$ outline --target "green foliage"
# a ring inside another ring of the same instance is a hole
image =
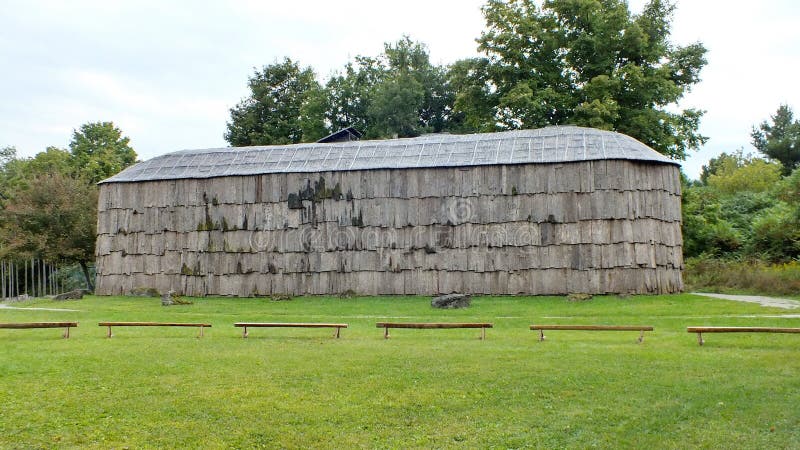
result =
[[[384,52],[377,57],[357,56],[353,61],[346,64],[342,72],[334,74],[323,87],[317,82],[314,72],[309,68],[302,69],[288,58],[282,62],[267,66],[260,72],[256,72],[249,82],[251,95],[232,109],[225,138],[233,146],[283,144],[315,141],[329,133],[351,126],[365,133],[368,138],[409,137],[428,132],[440,132],[449,129],[455,95],[448,83],[446,69],[430,63],[428,49],[422,44],[405,36],[398,41],[384,44]]]
[[[327,85],[330,109],[327,115],[334,129],[352,126],[363,131],[368,138],[410,137],[429,132],[440,132],[448,129],[454,96],[447,82],[446,69],[430,64],[428,49],[424,44],[412,40],[407,36],[393,43],[384,43],[384,53],[376,58],[356,57],[356,66],[350,63],[345,68],[345,73],[333,77]]]
[[[706,182],[695,185],[683,185],[683,222],[684,256],[695,257],[703,255],[722,257],[727,259],[738,258],[760,259],[765,261],[780,262],[800,257],[800,207],[797,194],[800,190],[800,175],[795,174],[780,180],[781,165],[747,155],[741,150],[730,154],[724,153],[713,159],[705,166],[701,178]]]
[[[457,61],[448,68],[447,81],[455,93],[451,125],[452,131],[463,132],[485,132],[494,131],[495,127],[493,111],[496,101],[493,91],[493,86],[489,77],[488,60],[483,58],[473,58]]]
[[[36,257],[51,261],[61,261],[80,264],[84,270],[89,290],[93,289],[93,284],[88,274],[88,265],[94,261],[97,213],[98,192],[96,186],[88,184],[84,181],[58,173],[47,175],[40,175],[30,181],[27,186],[17,191],[0,212],[0,258]]]
[[[787,175],[800,165],[800,121],[794,120],[791,108],[787,105],[780,105],[775,114],[771,116],[771,123],[765,121],[760,124],[758,128],[753,127],[751,134],[754,146],[767,157],[779,162],[783,167],[783,174]]]
[[[704,256],[687,259],[684,274],[684,281],[688,290],[701,291],[739,293],[746,293],[759,295],[796,296],[800,293],[800,261],[792,261],[785,263],[772,264],[755,258],[740,260],[721,259]]]
[[[137,155],[129,145],[129,137],[123,137],[120,129],[116,128],[112,122],[94,122],[84,124],[77,130],[73,131],[73,136],[69,146],[69,150],[72,156],[72,163],[77,174],[93,184],[117,173],[136,162]],[[54,157],[50,163],[64,162],[59,154],[59,149],[55,149]],[[50,147],[47,152],[54,148]]]
[[[0,397],[3,403],[0,437],[1,448],[497,448],[716,448],[729,443],[741,448],[797,448],[800,444],[797,409],[800,398],[800,355],[795,336],[772,334],[735,334],[708,336],[702,349],[685,329],[686,325],[800,326],[800,319],[767,317],[787,311],[750,304],[681,295],[673,296],[595,297],[589,302],[566,302],[564,297],[478,297],[467,310],[434,310],[425,297],[376,297],[368,298],[302,297],[278,303],[265,299],[201,298],[182,308],[165,308],[153,299],[85,296],[76,312],[0,309],[0,322],[79,320],[69,339],[60,339],[58,330],[0,330]],[[656,329],[639,345],[633,332],[552,331],[542,344],[527,326],[541,316],[560,323],[653,325]],[[387,342],[374,322],[400,317],[422,322],[494,321],[485,341],[477,340],[478,330],[395,330]],[[257,321],[349,323],[339,340],[320,329],[251,329],[247,340],[231,324],[239,319]],[[161,327],[118,328],[110,340],[97,322],[127,320],[212,323],[199,340],[196,329]],[[63,308],[63,303],[39,301],[22,305]]]
[[[248,82],[250,95],[230,110],[231,116],[224,138],[233,146],[289,144],[302,142],[305,135],[308,140],[320,135],[322,127],[320,87],[311,68],[302,68],[288,57],[281,62],[277,62],[255,72]]]
[[[326,94],[320,85],[313,85],[309,89],[306,95],[306,101],[301,105],[300,112],[300,116],[298,122],[302,133],[301,142],[314,142],[328,135],[330,130],[326,127],[324,118],[327,107],[327,101]]]
[[[674,107],[692,85],[699,81],[699,72],[706,63],[704,47],[698,42],[682,48],[669,42],[670,22],[674,6],[661,0],[651,0],[640,15],[631,15],[626,2],[618,0],[550,0],[540,7],[532,0],[491,0],[483,8],[487,28],[478,40],[480,50],[486,54],[485,58],[457,62],[451,69],[449,78],[457,90],[455,110],[457,116],[463,116],[463,123],[475,131],[542,127],[548,125],[574,124],[622,132],[636,138],[660,152],[674,158],[684,159],[688,150],[696,149],[707,140],[697,132],[702,111],[690,109],[674,112]]]
[[[0,149],[0,258],[15,259],[35,257],[51,261],[59,261],[80,266],[87,286],[92,289],[91,267],[93,263],[96,231],[98,191],[95,183],[111,176],[135,162],[136,154],[129,145],[129,139],[111,122],[95,122],[81,125],[78,130],[74,130],[68,151],[52,146],[30,158],[19,158],[13,146]]]
[[[419,122],[419,111],[423,104],[424,96],[422,85],[409,75],[401,74],[384,81],[376,87],[371,105],[368,111],[369,120],[371,124],[367,136],[373,138],[400,137],[412,137],[421,134]]]
[[[797,210],[782,201],[771,208],[763,211],[763,213],[756,217],[753,223],[753,248],[767,260],[776,261],[786,260],[790,258],[800,258],[800,222],[797,215]]]
[[[733,194],[744,191],[751,192],[763,192],[773,189],[781,178],[781,166],[776,163],[771,163],[759,158],[754,158],[749,155],[743,155],[743,151],[739,150],[731,155],[724,153],[710,161],[708,166],[704,166],[705,181],[710,187],[723,194]]]
[[[386,68],[380,59],[362,56],[356,56],[353,62],[349,62],[345,65],[344,72],[332,76],[326,85],[326,91],[328,98],[328,108],[325,114],[326,119],[330,122],[332,132],[351,126],[363,132],[370,129],[368,113],[372,100],[374,88],[386,77]]]

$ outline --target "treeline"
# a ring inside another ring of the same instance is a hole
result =
[[[758,157],[740,150],[723,154],[710,160],[703,168],[700,180],[686,183],[683,195],[684,233],[684,252],[687,257],[707,256],[732,259],[756,258],[772,262],[786,262],[800,257],[800,135],[800,122],[794,119],[792,110],[783,104],[771,118],[752,130],[753,144],[762,156]]]
[[[37,259],[59,263],[63,266],[75,265],[79,267],[88,288],[93,289],[91,267],[94,263],[98,195],[97,182],[119,172],[136,161],[136,154],[129,144],[129,139],[110,122],[86,123],[75,131],[67,148],[50,147],[30,158],[19,157],[14,147],[0,148],[0,260],[23,261]]]
[[[350,125],[371,138],[409,137],[432,132],[483,132],[571,124],[618,131],[634,137],[662,153],[680,159],[707,140],[697,132],[702,110],[678,110],[677,102],[697,81],[705,63],[705,48],[699,43],[679,47],[670,42],[671,19],[675,6],[661,0],[650,1],[640,14],[632,14],[623,0],[586,1],[552,0],[539,7],[534,0],[501,1],[491,0],[482,8],[487,27],[477,40],[480,56],[444,65],[432,64],[426,46],[407,37],[385,45],[382,54],[356,57],[322,84],[313,69],[288,58],[254,71],[248,82],[251,94],[232,109],[224,139],[234,146],[311,142]]]
[[[761,155],[745,154],[742,149],[713,158],[704,166],[699,181],[684,181],[683,202],[683,224],[684,252],[687,268],[684,278],[689,286],[696,289],[722,290],[726,289],[783,295],[797,295],[800,290],[800,122],[794,119],[792,109],[783,104],[771,118],[752,130],[752,143]]]

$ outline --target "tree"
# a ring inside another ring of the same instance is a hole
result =
[[[0,256],[37,257],[53,261],[58,260],[79,264],[83,271],[89,289],[93,291],[94,287],[87,267],[94,259],[97,213],[98,189],[92,184],[55,172],[56,173],[38,175],[30,181],[27,186],[17,191],[0,212],[0,236],[3,244],[0,248]]]
[[[386,78],[386,67],[380,59],[371,57],[357,56],[354,61],[346,64],[343,73],[332,76],[326,85],[326,90],[328,101],[328,108],[325,115],[331,126],[331,132],[351,126],[363,132],[370,128],[368,113],[376,86]]]
[[[781,166],[776,163],[769,162],[763,159],[743,154],[743,148],[731,154],[723,153],[719,156],[710,160],[708,166],[703,166],[702,180],[716,191],[722,194],[734,194],[742,192],[763,192],[772,190],[780,180]]]
[[[233,146],[261,145],[273,145],[297,143],[320,136],[320,130],[324,128],[324,118],[322,110],[319,106],[321,88],[311,68],[302,68],[288,57],[282,62],[277,62],[255,72],[248,82],[251,94],[230,110],[231,116],[224,138]]]
[[[446,129],[454,98],[454,94],[447,85],[446,70],[430,63],[428,47],[423,43],[412,41],[409,36],[404,36],[393,44],[388,43],[384,44],[384,53],[391,76],[390,82],[405,85],[408,89],[413,85],[422,95],[422,99],[417,109],[418,123],[415,133],[426,132],[440,132]],[[409,80],[404,78],[410,78],[413,82]]]
[[[781,163],[783,167],[783,174],[788,175],[795,169],[800,166],[800,121],[794,120],[791,108],[787,105],[780,105],[775,114],[771,116],[771,123],[765,121],[760,124],[758,128],[753,127],[751,134],[754,146],[764,155]]]
[[[450,122],[450,129],[457,132],[489,132],[495,130],[494,111],[495,101],[493,93],[494,88],[488,74],[488,60],[483,58],[472,58],[457,61],[448,68],[447,81],[455,93],[453,111]]]
[[[456,63],[451,71],[451,78],[459,82],[456,111],[464,115],[464,121],[477,131],[539,127],[549,125],[574,124],[618,131],[634,137],[662,153],[674,158],[684,159],[688,150],[697,148],[708,139],[697,132],[702,112],[694,109],[672,112],[676,103],[699,79],[699,72],[706,63],[704,47],[699,43],[678,47],[670,43],[670,22],[674,7],[663,0],[650,0],[640,15],[631,15],[624,0],[546,0],[540,9],[534,0],[489,0],[482,10],[488,27],[478,40],[480,50],[487,57]]]
[[[384,44],[384,52],[376,58],[357,56],[354,63],[347,63],[343,74],[333,76],[326,86],[329,100],[329,111],[326,115],[333,131],[349,126],[362,130],[368,138],[410,137],[429,132],[441,132],[449,128],[455,94],[449,86],[445,69],[431,64],[427,47],[406,36],[395,42]]]
[[[72,163],[78,175],[86,178],[89,182],[96,183],[117,173],[136,162],[136,152],[129,146],[130,138],[122,136],[122,131],[114,126],[113,122],[93,122],[84,124],[78,130],[74,130],[69,149],[73,159]]]
[[[368,110],[368,115],[370,126],[366,135],[371,138],[402,137],[412,137],[421,134],[423,129],[420,122],[420,110],[423,106],[425,98],[424,87],[410,75],[401,73],[386,80],[376,87],[373,99]]]

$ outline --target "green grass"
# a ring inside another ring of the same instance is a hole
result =
[[[193,299],[194,305],[161,307],[158,299],[92,297],[76,302],[31,301],[22,306],[72,308],[80,312],[58,312],[0,309],[0,321],[80,321],[69,340],[60,339],[60,329],[0,330],[0,448],[144,448],[163,447],[198,448],[354,448],[528,448],[800,448],[800,336],[771,334],[712,334],[702,348],[684,328],[690,325],[751,325],[800,327],[800,319],[743,316],[784,314],[788,311],[687,295],[596,298],[588,302],[570,303],[563,298],[479,297],[468,310],[432,310],[428,298],[412,297],[346,299],[313,297],[278,303],[260,299]],[[477,340],[480,330],[395,330],[387,341],[374,323],[381,321],[493,321],[485,341]],[[542,344],[528,325],[532,323],[637,324],[656,326],[641,345],[636,345],[637,332],[550,331]],[[248,340],[232,324],[237,321],[317,321],[350,323],[337,341],[328,329],[252,329]],[[214,326],[199,340],[194,328],[117,328],[111,340],[96,322],[107,321],[208,321]]]

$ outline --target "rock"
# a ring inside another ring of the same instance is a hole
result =
[[[441,296],[434,297],[431,302],[431,306],[435,308],[449,309],[460,308],[465,308],[470,306],[470,302],[471,296],[467,294],[450,294]]]
[[[349,299],[353,298],[357,296],[357,294],[354,290],[350,289],[348,289],[339,294],[339,298],[344,299]]]
[[[173,297],[175,293],[173,290],[169,290],[169,291],[161,295],[161,302],[162,306],[169,306],[174,304],[173,299]]]
[[[89,291],[85,289],[79,289],[59,294],[54,296],[52,300],[77,300],[82,299],[85,294],[88,294]]]

